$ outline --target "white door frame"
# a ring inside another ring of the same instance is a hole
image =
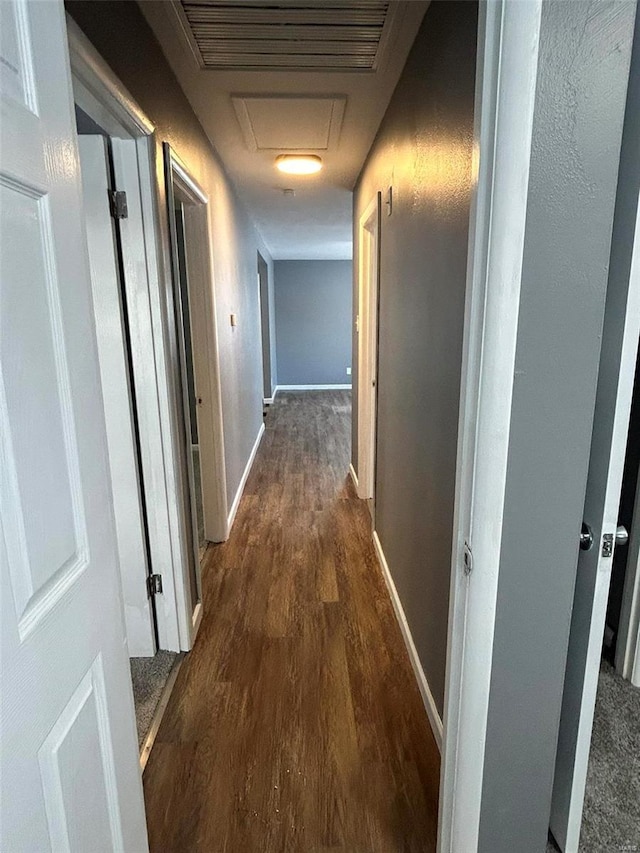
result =
[[[528,182],[542,1],[515,3],[505,0],[480,3],[475,105],[473,174],[476,184],[471,206],[458,441],[455,510],[450,597],[438,843],[439,853],[477,850],[494,631],[509,437],[526,213]],[[471,560],[471,575],[464,571]]]
[[[200,451],[201,487],[206,538],[210,541],[222,541],[227,538],[227,511],[221,392],[213,284],[208,197],[170,146],[165,144],[165,169],[170,169],[171,191],[167,190],[167,207],[170,216],[176,188],[186,202],[184,228],[189,227],[191,240],[185,240],[185,257],[192,343],[194,382],[202,402],[197,405],[197,421]],[[192,523],[196,578],[199,599],[195,606],[188,595],[188,565],[185,565],[184,607],[189,614],[193,641],[202,618],[202,596],[197,522],[192,512],[192,518],[185,518],[185,524]],[[182,390],[182,415],[186,432],[187,484],[192,509],[195,501],[195,480],[191,447],[191,424],[186,366],[182,354],[179,359],[180,383]],[[178,265],[177,244],[172,249],[173,266],[172,277],[177,280],[172,285],[173,315],[176,319],[177,344],[183,354],[187,344],[184,338],[181,316],[182,306],[175,303],[178,288],[182,287]]]
[[[127,273],[125,286],[138,310],[130,313],[133,369],[140,430],[144,438],[141,444],[147,515],[153,571],[162,575],[163,593],[154,597],[160,648],[184,652],[191,648],[193,633],[191,615],[183,605],[185,594],[186,539],[177,498],[180,473],[176,448],[178,430],[171,377],[166,298],[170,280],[167,264],[166,229],[162,228],[156,179],[157,149],[154,127],[75,22],[67,14],[66,19],[74,96],[76,103],[115,139],[135,140],[135,149],[113,144],[118,187],[127,191],[129,222],[137,222],[138,232],[129,242],[130,258],[125,260]]]
[[[201,467],[205,538],[211,542],[222,542],[228,538],[228,510],[226,490],[226,467],[224,455],[224,434],[218,336],[214,284],[213,257],[210,237],[212,209],[205,194],[197,187],[199,195],[193,196],[193,190],[184,180],[185,171],[177,172],[182,192],[191,193],[193,204],[184,208],[185,226],[187,237],[186,254],[192,334],[194,345],[194,374],[199,399],[197,414]],[[174,156],[174,166],[178,162]]]
[[[379,271],[380,193],[376,193],[360,217],[358,232],[358,309],[356,320],[356,331],[358,335],[358,443],[357,463],[358,467],[356,481],[358,496],[363,499],[374,499],[375,481],[377,370],[378,283]]]

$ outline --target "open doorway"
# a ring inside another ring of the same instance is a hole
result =
[[[638,581],[638,555],[640,551],[640,504],[637,490],[640,460],[640,362],[638,358],[624,460],[624,471],[609,579],[607,568],[600,569],[605,589],[599,596],[597,587],[590,601],[586,602],[584,579],[579,577],[576,591],[568,672],[563,703],[563,714],[548,853],[559,850],[570,853],[580,850],[612,850],[635,846],[640,822],[640,754],[638,750],[638,734],[640,730],[640,681],[638,677],[638,612],[640,608]],[[577,638],[583,636],[586,616],[592,620],[593,653],[583,661],[582,683],[577,677]],[[599,549],[596,536],[592,545],[584,538],[582,547],[587,551],[581,560]],[[607,609],[603,635],[601,621]]]
[[[270,322],[272,309],[270,293],[269,271],[268,264],[258,251],[257,256],[257,276],[260,312],[261,347],[262,357],[263,387],[263,402],[266,406],[272,403],[274,391],[273,384],[272,344]]]
[[[172,280],[170,332],[177,355],[174,366],[174,383],[179,401],[177,423],[184,463],[180,469],[186,474],[181,484],[181,501],[190,539],[189,552],[190,558],[189,579],[191,616],[195,632],[200,617],[198,604],[201,594],[200,568],[209,542],[222,542],[228,537],[228,524],[222,414],[212,262],[209,235],[209,207],[207,197],[166,142],[164,152],[167,208],[172,260]]]
[[[637,569],[640,532],[636,497],[639,465],[640,409],[638,350],[640,331],[640,164],[637,154],[640,137],[637,102],[640,91],[640,23],[637,19],[634,40],[619,167],[599,365],[596,402],[566,666],[550,822],[551,835],[561,851],[631,849],[637,845],[640,822],[640,759],[638,736],[640,729],[640,690],[633,683],[640,602]]]
[[[84,219],[88,246],[104,410],[106,425],[121,582],[140,757],[148,755],[159,709],[175,678],[180,657],[178,650],[163,649],[161,645],[155,593],[161,573],[155,571],[149,527],[148,497],[153,497],[146,487],[142,453],[141,418],[137,399],[133,352],[135,328],[131,315],[137,309],[130,304],[131,292],[127,293],[127,238],[120,226],[128,216],[126,192],[116,190],[118,168],[135,156],[135,142],[112,138],[96,121],[76,105],[76,121],[82,178]]]
[[[359,497],[367,500],[372,517],[375,523],[375,487],[377,400],[378,333],[380,194],[378,193],[365,210],[359,222],[359,256],[357,338],[358,342],[358,459],[357,485]]]

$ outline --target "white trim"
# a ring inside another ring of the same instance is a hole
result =
[[[358,494],[360,498],[375,501],[375,457],[377,414],[376,410],[377,400],[377,357],[378,285],[380,214],[381,195],[377,192],[360,217],[358,227],[358,308],[355,323],[358,357],[357,367],[358,385],[357,405],[358,463],[359,481]]]
[[[277,385],[274,395],[279,391],[298,391],[321,390],[352,390],[352,384],[320,384],[316,385]]]
[[[101,119],[99,123],[106,132],[116,137],[121,136],[123,127],[130,138],[152,135],[155,129],[153,125],[77,24],[67,12],[66,22],[72,73],[74,98],[77,104],[95,119],[95,110],[99,111]]]
[[[356,490],[356,493],[358,490],[358,477],[356,472],[352,463],[350,463],[349,468],[349,473]]]
[[[262,438],[265,431],[265,425],[262,423],[248,460],[240,482],[228,516],[228,524],[227,537],[229,536],[235,519],[243,492]]]
[[[269,405],[273,404],[274,400],[275,394],[271,397],[265,398],[263,396],[263,405]]]
[[[542,1],[519,3],[499,0],[480,4],[476,84],[473,170],[478,180],[471,207],[458,442],[454,531],[452,556],[438,842],[439,853],[477,850],[478,843],[499,565],[521,280]],[[473,571],[468,577],[463,571],[465,543],[469,543],[473,554]]]
[[[172,148],[170,150],[171,166],[174,173],[177,178],[182,191],[186,193],[194,204],[202,204],[207,205],[209,201],[208,197],[196,181],[190,174],[185,166]]]
[[[443,725],[417,651],[403,607],[381,545],[377,532],[373,531],[373,543],[384,578],[388,588],[398,624],[400,628],[428,717],[433,734],[439,749],[442,750]]]

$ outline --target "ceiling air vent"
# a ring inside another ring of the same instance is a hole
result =
[[[401,3],[384,0],[264,0],[182,0],[179,11],[185,33],[202,68],[219,70],[376,71],[391,25],[391,18]]]

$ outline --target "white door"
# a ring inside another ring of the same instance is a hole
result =
[[[615,539],[640,328],[640,219],[638,215],[638,186],[621,180],[613,235],[611,260],[584,517],[593,537],[593,546],[579,554],[557,754],[550,827],[561,849],[570,853],[577,853],[579,840],[593,721]]]
[[[378,307],[378,270],[380,194],[376,195],[361,217],[359,225],[359,272],[358,329],[358,491],[359,497],[369,501],[369,508],[375,520],[376,429],[377,423]]]
[[[0,441],[2,705],[1,743],[2,769],[0,849],[13,853],[54,851],[145,851],[147,840],[123,616],[86,243],[81,218],[81,191],[63,5],[55,0],[1,0],[0,5]]]
[[[105,137],[84,135],[78,139],[82,176],[84,217],[88,247],[110,466],[128,649],[130,657],[153,656],[156,651],[153,616],[147,581],[149,571],[144,526],[137,446],[130,381],[125,324],[116,254],[116,240],[108,195],[110,185],[107,143]]]

